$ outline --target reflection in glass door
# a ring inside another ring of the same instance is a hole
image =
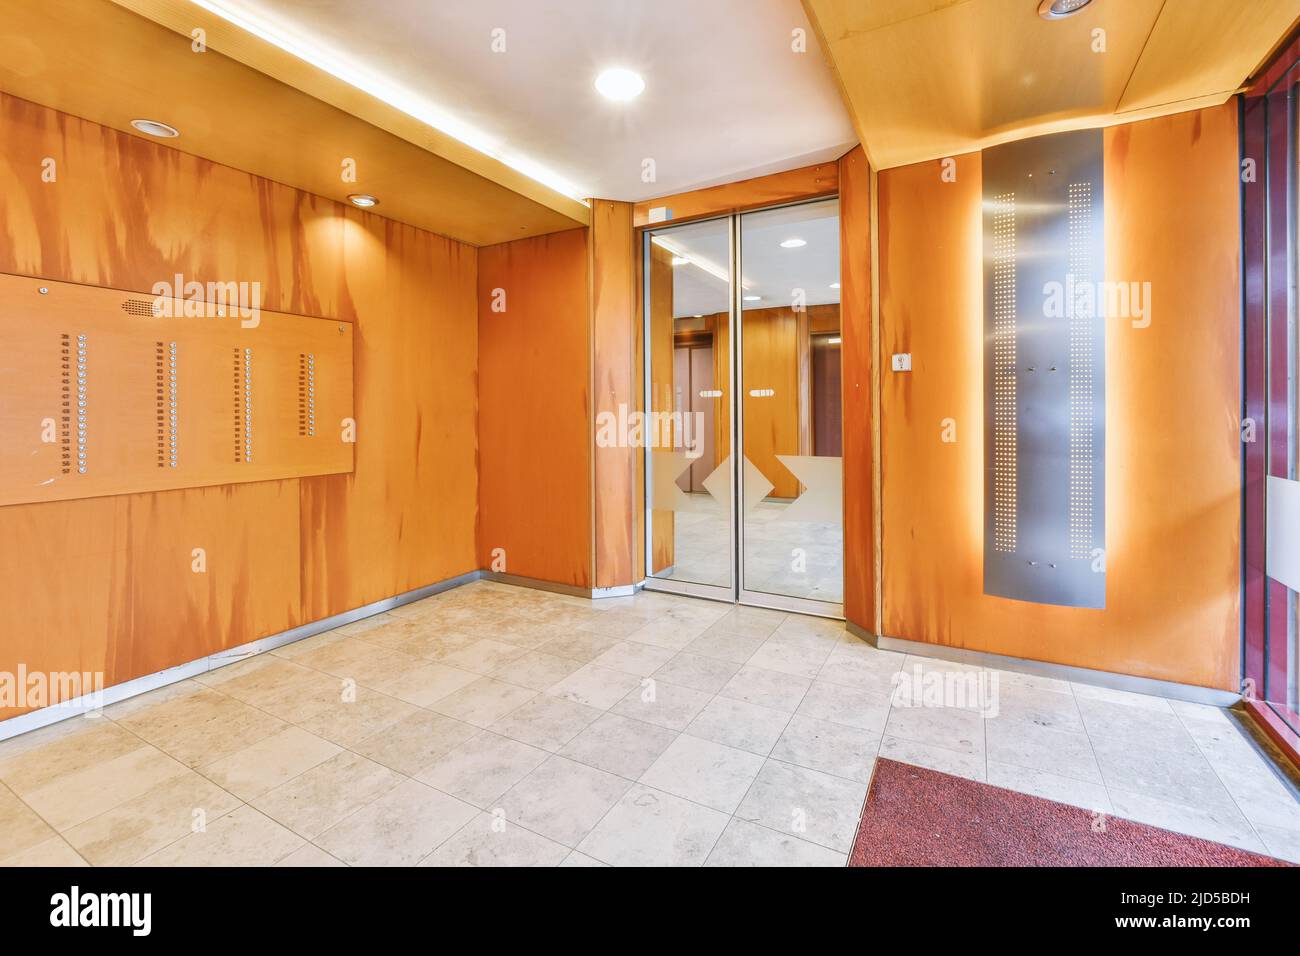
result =
[[[740,427],[744,452],[740,482],[741,601],[842,617],[843,579],[842,459],[840,374],[839,215],[835,199],[743,214],[739,219],[738,238],[741,284],[738,290]]]
[[[730,600],[734,599],[731,437],[731,241],[729,223],[725,218],[649,232],[644,245],[647,437],[647,577],[664,583],[666,589]]]
[[[646,514],[647,587],[842,618],[843,569],[838,200],[831,199],[648,231],[644,243],[647,441]]]

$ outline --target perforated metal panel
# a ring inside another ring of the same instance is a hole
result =
[[[1105,606],[1104,450],[1105,446],[1103,132],[1090,129],[1035,138],[988,149],[983,153],[985,379],[985,491],[984,591],[992,595],[1042,603],[1098,608]]]

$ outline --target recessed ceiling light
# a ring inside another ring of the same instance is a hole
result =
[[[782,248],[792,249],[793,248],[798,248],[806,245],[806,241],[800,238],[791,238],[781,242],[780,244]]]
[[[643,92],[645,85],[643,78],[636,72],[622,68],[611,68],[600,73],[595,80],[596,89],[604,96],[612,100],[621,101],[627,101],[635,98]]]
[[[748,295],[743,297],[743,300],[748,302],[757,301],[761,300],[761,296],[755,295]]]
[[[687,264],[691,262],[690,258],[683,256],[673,256],[670,263],[674,266],[679,266]]]
[[[130,122],[135,129],[148,135],[163,138],[174,138],[180,135],[177,129],[167,124],[158,121],[146,119],[135,119]]]
[[[373,196],[366,194],[351,194],[347,197],[351,203],[358,207],[365,208],[369,208],[375,206],[379,203],[378,199]]]
[[[840,282],[835,282],[831,283],[829,287],[836,290],[840,289]]]
[[[1092,2],[1092,0],[1040,0],[1038,12],[1041,17],[1048,20],[1058,20],[1068,17],[1077,13]]]

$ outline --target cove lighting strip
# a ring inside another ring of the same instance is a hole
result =
[[[464,122],[442,107],[352,62],[335,50],[317,43],[290,38],[284,28],[240,5],[218,0],[190,0],[197,6],[209,12],[425,124],[498,161],[529,178],[585,205],[590,191],[583,189],[541,164],[511,149],[498,139]]]

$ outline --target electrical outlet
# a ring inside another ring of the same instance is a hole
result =
[[[892,361],[891,366],[893,371],[898,372],[910,372],[912,369],[912,357],[910,353],[896,353],[892,355]]]

